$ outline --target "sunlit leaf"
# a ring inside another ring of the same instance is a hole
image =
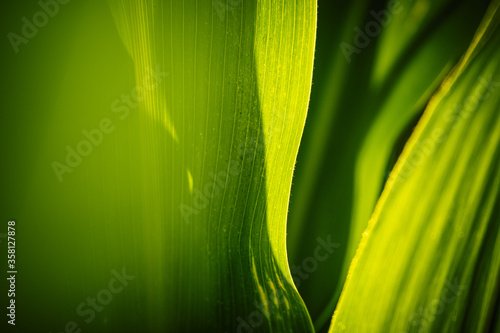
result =
[[[343,5],[332,3],[319,4],[318,48],[310,110],[298,158],[290,209],[289,235],[290,265],[300,265],[303,260],[312,254],[316,245],[316,237],[329,234],[340,246],[334,255],[300,282],[299,290],[318,329],[328,323],[333,312],[348,269],[386,178],[386,167],[391,165],[397,142],[418,117],[432,94],[445,76],[465,51],[487,7],[487,1],[473,2],[427,1],[373,2],[359,1]],[[359,47],[359,53],[346,54],[343,49],[347,44],[353,47],[362,46],[363,36],[359,31],[363,31],[367,39],[365,47]],[[378,33],[367,35],[367,29],[380,26]],[[329,13],[337,11],[344,14],[332,19]]]
[[[497,28],[500,17],[498,11],[499,2],[495,1],[491,6],[467,53],[430,102],[422,118],[403,151],[383,192],[349,271],[348,277],[332,322],[330,332],[405,332],[432,332],[455,331],[481,332],[498,327],[497,316],[500,263],[499,259],[500,195],[500,119],[498,111],[500,107],[500,32]]]
[[[295,288],[287,264],[285,243],[286,219],[293,168],[305,120],[311,83],[316,24],[316,1],[242,1],[111,1],[117,25],[126,45],[134,60],[137,82],[150,82],[149,68],[158,68],[169,74],[164,88],[146,94],[141,104],[142,132],[144,137],[142,195],[144,234],[150,242],[151,257],[146,265],[151,286],[160,279],[161,283],[147,294],[149,305],[170,315],[152,320],[150,325],[189,331],[207,331],[254,327],[266,331],[312,331],[312,325],[304,305]]]

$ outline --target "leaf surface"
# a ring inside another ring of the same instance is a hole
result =
[[[350,269],[345,286],[331,324],[330,332],[400,332],[487,331],[499,326],[495,311],[498,306],[499,275],[500,177],[500,71],[499,67],[500,41],[498,1],[494,1],[490,7],[467,52],[430,102],[398,161],[380,198]]]
[[[152,288],[147,295],[149,305],[168,314],[162,319],[151,319],[150,326],[190,331],[204,331],[246,329],[281,332],[312,331],[312,325],[304,304],[295,288],[288,268],[285,243],[286,220],[292,173],[305,120],[311,85],[316,25],[316,1],[111,1],[117,26],[133,59],[138,84],[151,85],[150,67],[169,74],[165,84],[160,90],[146,91],[141,106],[143,149],[141,159],[143,164],[142,195],[144,237],[152,240],[148,246],[151,256],[145,264]]]

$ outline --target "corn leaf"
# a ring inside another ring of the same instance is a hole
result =
[[[490,7],[468,51],[432,99],[397,163],[381,196],[350,268],[346,283],[332,321],[330,332],[434,332],[453,331],[482,332],[499,327],[495,309],[498,305],[499,276],[500,176],[500,119],[498,111],[500,104],[500,47],[498,0]]]
[[[300,281],[299,290],[307,305],[317,329],[323,327],[331,318],[350,264],[387,176],[386,169],[401,152],[394,149],[403,134],[419,117],[425,105],[444,77],[465,51],[487,7],[487,2],[413,1],[397,2],[397,6],[391,7],[394,2],[358,1],[343,7],[339,4],[319,3],[318,51],[315,65],[316,69],[326,67],[328,71],[318,71],[315,75],[307,124],[298,158],[290,211],[289,234],[290,264],[297,268],[317,245],[316,238],[329,234],[335,242],[341,245],[328,262],[319,264],[316,270]],[[367,46],[351,54],[342,49],[347,43],[354,48],[361,39],[360,30],[368,37]],[[366,34],[366,27],[375,23],[380,26],[379,33],[371,36]],[[349,13],[332,20],[330,14],[336,11]]]
[[[312,331],[312,325],[304,305],[293,284],[287,263],[285,243],[286,219],[293,167],[304,125],[311,83],[316,24],[316,1],[112,1],[111,5],[118,29],[134,61],[137,82],[146,86],[153,84],[149,69],[157,66],[170,75],[161,89],[145,93],[141,106],[141,129],[144,138],[142,192],[144,235],[149,240],[148,250],[151,254],[146,265],[150,285],[156,286],[147,293],[147,303],[159,312],[170,313],[164,318],[156,318],[149,323],[153,327],[166,327],[180,331],[206,331],[257,328],[264,331]]]

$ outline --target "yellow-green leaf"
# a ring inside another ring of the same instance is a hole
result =
[[[495,309],[499,290],[500,254],[499,234],[500,220],[499,212],[500,202],[500,70],[500,32],[497,28],[500,17],[498,10],[499,1],[495,1],[490,7],[468,51],[431,101],[396,165],[379,201],[350,268],[346,283],[332,321],[330,332],[434,332],[453,331],[482,332],[499,326]]]

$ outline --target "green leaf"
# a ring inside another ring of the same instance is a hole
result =
[[[290,264],[298,265],[315,250],[317,237],[330,234],[336,243],[342,244],[333,256],[301,282],[299,290],[307,305],[317,329],[323,327],[331,318],[350,264],[386,179],[385,168],[393,163],[394,147],[404,132],[420,115],[426,104],[445,76],[465,51],[487,7],[487,1],[478,2],[466,1],[459,2],[418,0],[410,2],[402,1],[390,12],[392,2],[358,1],[338,9],[341,17],[329,18],[339,5],[320,2],[318,39],[314,82],[308,119],[298,158],[291,201],[289,235]],[[370,23],[377,22],[372,12],[387,16],[387,22],[377,35],[369,38],[369,44],[347,60],[340,46],[346,43],[355,46],[356,28],[366,31]],[[320,68],[329,68],[324,73]]]
[[[145,91],[141,106],[141,159],[143,168],[141,198],[143,233],[147,243],[148,260],[143,264],[148,277],[147,304],[157,312],[169,314],[162,318],[151,318],[149,325],[179,331],[205,331],[245,329],[286,332],[312,332],[312,324],[303,302],[295,289],[288,267],[285,243],[286,221],[292,173],[305,120],[311,84],[316,25],[316,1],[159,1],[110,1],[118,29],[134,61],[137,84],[152,86],[151,67],[169,75],[159,90]]]
[[[330,332],[404,332],[432,332],[455,331],[479,332],[498,329],[498,319],[495,314],[499,297],[500,247],[499,229],[500,225],[500,117],[498,111],[500,104],[500,31],[496,28],[500,21],[499,2],[495,1],[490,7],[468,51],[431,101],[396,165],[383,192],[351,266],[346,283],[332,321]]]

